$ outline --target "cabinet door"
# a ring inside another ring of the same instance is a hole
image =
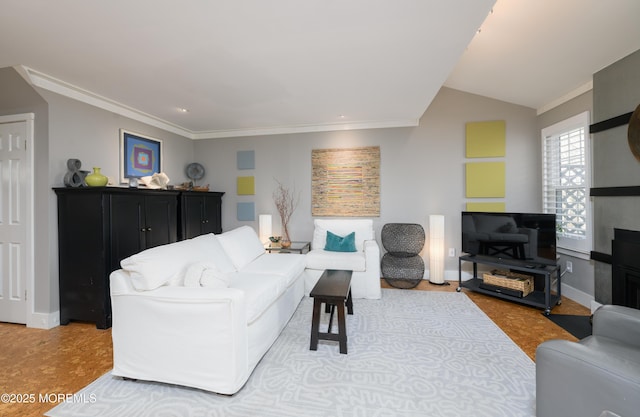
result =
[[[204,221],[203,225],[204,227],[202,233],[214,233],[218,234],[222,232],[221,221],[221,196],[205,196],[204,199]]]
[[[172,195],[168,196],[145,196],[145,248],[149,248],[177,241],[177,195]]]
[[[111,270],[119,269],[120,261],[125,258],[141,251],[145,248],[145,231],[146,227],[145,222],[145,200],[143,196],[131,194],[127,195],[113,194],[110,198],[111,252]]]
[[[106,242],[103,231],[103,215],[102,194],[94,192],[80,193],[69,192],[65,190],[58,194],[59,281],[60,319],[61,324],[68,324],[71,319],[101,322],[100,328],[107,326],[105,319],[105,299],[104,295],[108,288],[104,280],[106,264],[105,258]]]
[[[203,233],[203,222],[205,209],[204,204],[204,200],[202,196],[194,195],[188,195],[184,194],[182,197],[182,223],[183,227],[182,234],[182,239],[187,239],[195,237]]]

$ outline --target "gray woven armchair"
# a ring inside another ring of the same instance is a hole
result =
[[[425,233],[423,228],[420,224],[398,223],[390,223],[384,225],[381,232],[382,245],[386,251],[381,260],[381,273],[386,282],[393,287],[407,289],[416,287],[423,278],[425,267],[423,259],[419,254],[425,243]]]

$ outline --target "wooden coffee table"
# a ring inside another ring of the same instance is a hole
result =
[[[318,340],[328,340],[339,341],[340,354],[347,354],[347,338],[345,314],[345,307],[346,305],[348,314],[353,315],[353,308],[350,284],[352,271],[348,270],[326,270],[322,275],[310,293],[310,295],[314,300],[311,335],[310,350],[317,350]],[[325,303],[325,311],[330,313],[328,328],[326,333],[320,332],[319,327],[320,322],[321,306]],[[338,311],[338,333],[332,333],[332,323],[336,306]]]

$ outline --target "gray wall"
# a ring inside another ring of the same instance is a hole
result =
[[[143,135],[163,140],[163,170],[174,184],[186,181],[185,167],[193,158],[193,141],[183,137],[60,95],[40,88],[36,90],[45,98],[49,105],[51,142],[50,159],[50,182],[52,186],[63,186],[63,177],[67,171],[66,162],[70,157],[82,160],[82,169],[91,171],[93,167],[100,167],[103,174],[118,182],[120,165],[119,130],[123,128]]]
[[[185,138],[59,95],[43,89],[34,89],[12,68],[0,68],[0,115],[7,115],[31,112],[35,113],[34,152],[34,222],[34,231],[36,238],[34,245],[34,301],[35,313],[50,314],[59,310],[58,289],[57,220],[56,199],[52,187],[62,186],[66,167],[66,159],[77,158],[82,161],[84,170],[99,165],[105,174],[117,179],[119,170],[119,129],[123,128],[162,139],[164,146],[164,169],[174,183],[186,181],[184,166],[193,160],[193,141]]]
[[[49,216],[48,220],[50,249],[49,254],[50,258],[48,274],[50,278],[49,304],[54,312],[59,306],[58,284],[57,219],[56,197],[51,188],[63,186],[63,179],[67,170],[66,161],[70,158],[82,160],[82,169],[91,171],[93,167],[100,167],[103,174],[112,178],[117,182],[119,177],[119,129],[122,128],[163,140],[163,169],[174,184],[188,180],[183,169],[193,158],[193,142],[188,139],[139,122],[60,95],[37,87],[36,91],[48,102],[49,114],[49,135],[50,139],[48,181],[48,196]],[[37,310],[44,307],[38,303]]]
[[[506,205],[508,211],[540,211],[540,145],[535,113],[532,109],[450,89],[443,88],[422,117],[418,127],[280,135],[261,137],[199,140],[195,144],[196,161],[203,164],[207,172],[202,184],[209,183],[212,189],[226,192],[223,201],[223,228],[227,230],[246,223],[258,230],[257,222],[238,222],[236,215],[236,203],[246,201],[255,201],[256,214],[272,214],[274,219],[274,233],[280,229],[279,219],[271,196],[277,180],[294,187],[300,194],[300,205],[292,217],[290,231],[292,240],[310,240],[313,232],[313,218],[311,214],[311,151],[315,149],[381,146],[381,216],[373,220],[378,237],[383,224],[391,222],[413,222],[422,224],[428,234],[428,214],[445,214],[446,247],[460,250],[460,213],[465,207],[464,167],[465,159],[465,123],[473,121],[505,120],[507,128],[507,178]],[[236,177],[256,175],[256,196],[238,196],[236,192]],[[236,151],[254,149],[256,157],[256,170],[237,170],[236,165]],[[457,256],[446,259],[447,279],[457,279]],[[428,268],[427,247],[422,253]]]
[[[590,300],[594,298],[594,262],[589,259],[589,254],[573,254],[567,251],[559,251],[560,263],[563,273],[562,279],[564,294],[575,300],[580,302],[585,305],[589,305]],[[590,112],[591,119],[593,120],[593,91],[591,90],[540,115],[537,122],[538,138],[541,147],[541,140],[540,131],[544,128],[586,111]],[[573,272],[566,271],[566,267],[567,261],[571,262]]]
[[[48,168],[49,137],[48,124],[48,106],[45,100],[31,88],[13,68],[0,68],[0,115],[9,115],[25,113],[34,113],[34,213],[34,233],[37,238],[34,244],[34,303],[37,311],[50,312],[58,309],[58,300],[52,305],[50,294],[54,289],[57,299],[57,282],[52,282],[49,276],[49,216],[48,195],[49,191]]]
[[[598,122],[633,111],[640,103],[640,51],[638,51],[594,74],[594,112],[593,121]],[[627,140],[628,124],[597,133],[593,135],[594,162],[593,173],[593,187],[637,186],[640,180],[640,162],[635,159],[630,151]],[[640,197],[594,197],[594,251],[610,254],[614,228],[640,230]],[[602,303],[611,303],[611,268],[608,264],[596,263],[595,288],[595,300]]]
[[[506,120],[507,130],[507,171],[506,210],[511,211],[539,211],[541,188],[539,127],[562,114],[546,114],[538,118],[533,109],[446,88],[441,90],[423,116],[418,127],[312,133],[193,141],[39,88],[34,91],[13,69],[0,70],[0,87],[19,86],[15,94],[0,99],[0,114],[9,114],[30,111],[36,111],[36,157],[37,245],[36,310],[53,313],[58,307],[57,237],[56,202],[52,187],[61,186],[68,158],[79,158],[86,169],[99,165],[106,175],[117,178],[119,170],[119,148],[118,129],[124,128],[164,140],[165,170],[174,184],[185,181],[184,167],[190,162],[201,162],[208,171],[201,184],[209,183],[212,190],[226,192],[223,201],[223,228],[227,230],[245,224],[258,228],[257,222],[239,222],[236,218],[236,203],[251,200],[256,203],[256,214],[269,213],[274,214],[274,233],[279,229],[278,218],[271,196],[277,180],[295,187],[300,194],[300,204],[292,219],[291,232],[293,240],[309,240],[313,231],[311,211],[311,151],[315,149],[381,146],[381,215],[373,220],[378,237],[383,224],[390,222],[418,222],[428,231],[428,214],[444,214],[446,218],[446,247],[460,250],[460,213],[465,207],[464,164],[475,160],[465,159],[465,123],[473,121]],[[256,176],[256,196],[237,196],[236,177],[246,175]],[[241,171],[236,168],[236,153],[240,150],[255,150],[256,170]],[[457,279],[457,256],[446,259],[446,279]],[[428,267],[427,247],[423,253]]]

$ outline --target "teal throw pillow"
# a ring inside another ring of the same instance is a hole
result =
[[[345,252],[356,252],[355,239],[355,232],[353,232],[344,237],[339,236],[327,230],[326,243],[324,250],[328,251]]]

